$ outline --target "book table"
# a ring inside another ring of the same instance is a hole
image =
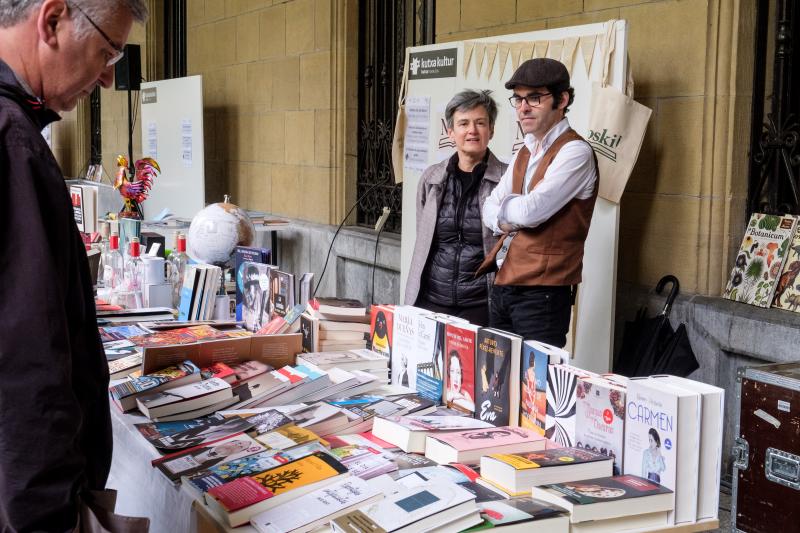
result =
[[[255,533],[255,529],[249,526],[231,529],[219,524],[202,503],[195,500],[178,486],[174,485],[156,469],[151,466],[151,461],[159,457],[158,453],[139,433],[133,424],[148,422],[147,418],[138,414],[123,414],[112,404],[111,413],[114,443],[114,450],[108,487],[118,491],[116,512],[124,515],[149,517],[151,521],[150,530],[154,532],[173,532],[220,533],[224,532]],[[644,530],[633,530],[627,533],[693,533],[713,530],[719,528],[719,521],[715,519],[670,527]]]

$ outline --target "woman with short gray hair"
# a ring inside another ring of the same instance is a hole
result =
[[[416,240],[405,291],[404,303],[464,318],[475,324],[485,326],[488,322],[488,297],[491,280],[486,277],[475,278],[475,272],[496,241],[491,232],[481,223],[481,207],[508,166],[496,159],[487,146],[493,135],[498,109],[490,91],[464,90],[455,95],[445,107],[445,122],[449,138],[453,141],[457,152],[452,157],[426,169],[420,178],[417,197],[417,223]]]

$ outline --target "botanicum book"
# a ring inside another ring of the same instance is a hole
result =
[[[727,286],[723,296],[728,299],[762,307],[770,307],[778,280],[783,269],[783,264],[797,224],[797,217],[788,215],[780,216],[755,213],[750,219]]]

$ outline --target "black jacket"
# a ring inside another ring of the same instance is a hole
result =
[[[481,208],[478,196],[479,185],[486,170],[486,161],[481,162],[473,169],[471,181],[463,185],[456,175],[458,155],[454,154],[448,162],[444,193],[441,200],[433,240],[425,270],[422,277],[422,288],[419,296],[432,303],[443,306],[467,307],[487,304],[488,290],[485,280],[481,277],[476,279],[475,274],[484,258],[484,250]]]
[[[108,396],[108,368],[97,328],[93,292],[85,249],[76,226],[69,197],[61,171],[40,132],[49,123],[60,118],[22,90],[8,66],[0,60],[0,492],[0,531],[70,531],[77,522],[76,494],[84,488],[103,489],[111,464],[112,438]]]

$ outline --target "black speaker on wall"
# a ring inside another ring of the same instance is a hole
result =
[[[139,45],[131,44],[127,44],[124,48],[124,55],[122,59],[115,64],[115,90],[127,90],[136,91],[140,90],[141,74],[141,53]]]

